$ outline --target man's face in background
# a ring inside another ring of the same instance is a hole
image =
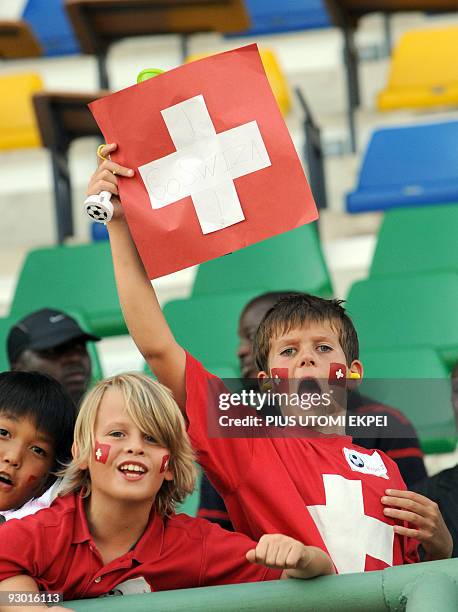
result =
[[[25,349],[13,365],[12,370],[34,371],[48,375],[60,382],[77,406],[87,390],[91,379],[91,362],[85,340],[78,338],[45,350]]]
[[[240,374],[243,379],[255,379],[258,373],[258,369],[255,363],[253,352],[253,340],[260,323],[266,313],[276,302],[271,300],[267,302],[266,301],[256,302],[243,310],[239,320],[239,326],[238,330],[239,340],[239,347],[237,352],[239,363]]]

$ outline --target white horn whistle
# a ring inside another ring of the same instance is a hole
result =
[[[112,193],[103,190],[99,195],[95,194],[91,195],[85,200],[84,204],[86,212],[91,219],[99,223],[105,224],[111,220],[113,215],[114,209],[111,200]]]

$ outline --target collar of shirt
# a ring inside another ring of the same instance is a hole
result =
[[[44,492],[40,497],[31,499],[18,509],[6,510],[1,512],[0,517],[0,523],[13,519],[19,519],[29,515],[34,514],[40,510],[49,507],[56,497],[59,487],[61,483],[61,479],[57,479],[55,483]]]
[[[162,552],[164,539],[164,520],[156,512],[153,505],[150,515],[147,527],[140,538],[132,549],[122,556],[127,560],[135,560],[139,563],[143,563],[152,558],[160,556]],[[73,540],[71,541],[75,544],[86,542],[90,542],[90,547],[96,549],[88,524],[84,504],[84,498],[81,492],[75,495],[75,518]]]

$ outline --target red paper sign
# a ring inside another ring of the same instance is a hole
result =
[[[120,179],[119,190],[131,232],[150,278],[155,278],[220,256],[315,220],[318,214],[299,159],[268,82],[256,45],[251,45],[193,62],[91,103],[90,108],[107,142],[117,142],[118,148],[112,160],[136,170],[134,179]]]

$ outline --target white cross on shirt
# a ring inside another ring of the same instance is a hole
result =
[[[160,111],[163,117],[173,142],[177,150],[173,153],[145,164],[138,168],[149,195],[152,208],[156,209],[173,204],[183,198],[191,196],[203,234],[209,233],[228,227],[245,219],[244,215],[234,184],[235,179],[262,169],[272,165],[256,121],[252,121],[217,134],[207,108],[203,95],[199,95]]]
[[[383,561],[391,567],[393,563],[393,548],[394,534],[393,527],[375,518],[365,515],[361,481],[347,479],[339,475],[324,474],[323,478],[326,500],[326,505],[307,506],[310,513],[319,531],[329,553],[339,573],[363,572],[365,568],[366,554]]]

